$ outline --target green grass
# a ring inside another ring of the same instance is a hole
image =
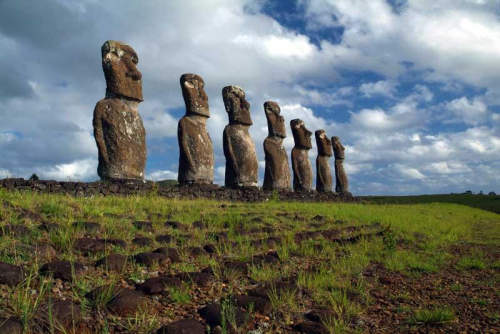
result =
[[[436,273],[446,265],[452,264],[461,270],[486,270],[498,268],[498,262],[489,264],[485,254],[475,253],[459,256],[451,248],[464,244],[500,245],[500,215],[463,205],[447,203],[386,204],[308,203],[270,201],[262,203],[224,203],[228,206],[222,209],[220,201],[196,200],[192,201],[162,198],[155,195],[82,199],[65,196],[10,192],[0,189],[0,199],[21,208],[42,214],[43,219],[60,224],[60,229],[42,233],[36,228],[37,222],[25,222],[33,233],[20,239],[9,236],[0,238],[0,260],[14,264],[35,268],[43,263],[32,264],[29,255],[18,250],[20,241],[30,244],[51,243],[56,249],[58,257],[89,265],[104,254],[97,254],[85,257],[72,248],[76,240],[85,233],[71,224],[76,221],[91,221],[101,224],[101,237],[122,239],[128,245],[122,249],[112,249],[127,256],[161,247],[156,241],[151,247],[137,247],[130,242],[138,235],[153,237],[160,234],[170,234],[180,242],[172,241],[168,247],[178,247],[182,262],[169,264],[166,270],[154,267],[148,268],[129,260],[124,271],[112,274],[104,270],[91,271],[79,277],[62,293],[78,303],[87,318],[96,316],[95,309],[102,309],[112,296],[113,289],[105,290],[93,305],[84,298],[85,294],[98,286],[134,285],[154,276],[198,271],[211,266],[215,273],[212,297],[221,303],[224,309],[225,331],[234,326],[234,307],[230,297],[233,291],[243,293],[257,283],[270,283],[279,279],[296,278],[297,285],[308,293],[271,291],[272,320],[290,324],[312,307],[323,307],[333,311],[333,316],[323,322],[330,332],[339,333],[357,331],[355,319],[362,317],[373,301],[370,293],[371,285],[365,280],[364,271],[375,263],[381,264],[390,272],[400,272],[413,277],[426,273]],[[38,304],[51,293],[53,281],[38,278],[9,291],[11,297],[0,302],[0,308],[22,320],[28,328]],[[296,243],[293,236],[298,232],[370,225],[377,223],[387,229],[383,237],[363,238],[358,243],[338,244],[322,238]],[[153,332],[160,323],[171,319],[165,313],[148,317],[149,310],[142,310],[134,316],[120,320],[98,313],[103,317],[99,330],[104,333],[113,332],[118,328],[133,332]],[[248,277],[239,270],[226,268],[223,263],[228,260],[250,261],[253,255],[267,253],[267,245],[260,249],[250,243],[254,240],[265,240],[271,236],[279,236],[283,241],[275,247],[282,264],[270,265],[250,264]],[[429,326],[453,321],[456,317],[450,309],[403,311],[412,326]],[[199,301],[194,291],[197,287],[193,284],[187,289],[170,289],[166,297],[169,304],[183,308]],[[189,229],[189,233],[165,227],[164,222],[168,219],[190,226],[195,221],[202,220],[207,226],[206,230]],[[209,243],[215,245],[217,255],[195,258],[189,255],[185,247],[201,247]],[[22,223],[11,209],[0,204],[0,227],[8,223]],[[136,229],[131,222],[136,220],[147,220],[153,223],[154,235]],[[324,216],[321,227],[309,225],[316,214]],[[496,200],[490,196],[474,196],[473,200],[484,199],[490,202]],[[259,230],[265,223],[276,231],[264,232]],[[240,234],[240,229],[256,229],[252,234]],[[228,238],[215,238],[221,232],[227,233]],[[459,291],[463,288],[456,283],[450,289]],[[396,299],[407,300],[408,296],[396,295]],[[262,218],[262,222],[253,221],[256,216]]]
[[[455,313],[449,308],[445,308],[439,307],[431,310],[425,309],[416,310],[412,316],[407,320],[411,325],[422,326],[430,326],[441,325],[455,320],[456,318]]]
[[[401,196],[368,196],[363,198],[373,203],[384,204],[418,204],[441,203],[450,203],[468,206],[498,213],[500,213],[500,195],[481,195],[459,194],[438,194],[436,195]]]

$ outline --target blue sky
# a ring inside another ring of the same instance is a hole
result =
[[[346,147],[346,167],[354,194],[412,194],[462,192],[466,190],[500,191],[500,0],[357,0],[255,0],[109,1],[85,0],[76,2],[68,0],[29,1],[3,0],[0,4],[0,66],[0,176],[29,177],[34,171],[42,178],[65,180],[96,180],[97,151],[92,132],[92,116],[95,103],[104,97],[105,83],[101,68],[100,47],[108,39],[120,40],[132,45],[139,55],[139,68],[143,75],[144,101],[139,107],[146,129],[148,150],[147,175],[150,179],[176,178],[178,155],[176,132],[178,119],[185,113],[178,79],[184,73],[197,73],[205,79],[211,112],[208,128],[213,141],[216,158],[216,181],[221,184],[224,178],[224,157],[222,151],[222,131],[227,122],[220,92],[225,85],[240,85],[247,93],[254,123],[250,130],[259,152],[261,183],[264,169],[262,144],[268,132],[262,104],[268,100],[278,101],[287,123],[294,118],[302,118],[310,130],[324,129],[329,136],[338,135]],[[285,145],[290,151],[294,143],[289,128]],[[313,163],[317,153],[314,146],[309,155]]]

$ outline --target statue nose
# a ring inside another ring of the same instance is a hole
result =
[[[141,72],[140,72],[136,70],[130,70],[132,71],[127,72],[127,76],[131,78],[136,81],[137,81],[141,80],[142,76]]]

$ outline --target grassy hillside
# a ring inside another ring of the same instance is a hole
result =
[[[196,201],[170,200],[153,196],[146,197],[78,199],[65,196],[10,193],[0,189],[0,262],[25,267],[26,279],[5,286],[0,272],[0,317],[18,320],[29,334],[58,329],[70,333],[162,333],[161,327],[184,318],[195,318],[203,326],[209,326],[212,333],[327,333],[397,333],[441,331],[450,333],[478,329],[495,330],[499,328],[500,290],[500,217],[496,214],[461,205],[445,203],[402,205],[381,205],[271,202],[246,204],[200,200]],[[80,315],[72,315],[74,322],[61,321],[56,313],[47,318],[41,310],[63,299],[73,301]],[[110,254],[123,254],[127,260],[119,269],[95,266],[96,261]],[[43,267],[56,259],[70,262],[72,269],[66,277]],[[133,291],[140,303],[128,303],[127,313],[118,306],[123,290]],[[169,277],[154,294],[146,287],[155,277]],[[48,245],[56,252],[42,255],[26,245]],[[213,302],[218,316],[215,320],[199,310]],[[155,250],[164,257],[144,256]]]
[[[464,205],[498,213],[500,213],[500,196],[496,195],[480,195],[458,194],[444,194],[440,195],[430,195],[408,196],[368,196],[363,198],[368,200],[372,203],[385,204],[416,204],[439,203],[451,203]]]

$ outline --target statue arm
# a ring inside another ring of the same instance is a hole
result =
[[[106,164],[108,159],[107,149],[105,143],[105,141],[102,128],[102,122],[100,114],[98,109],[99,103],[98,103],[95,108],[94,112],[93,123],[94,132],[94,136],[98,149],[99,154],[99,158],[106,160]]]
[[[294,174],[294,178],[297,178],[300,184],[302,184],[302,179],[301,179],[297,164],[296,164],[295,160],[296,160],[294,156],[294,152],[292,149],[292,167]]]
[[[229,157],[230,158],[232,163],[234,172],[235,172],[237,177],[239,178],[239,170],[238,166],[236,162],[234,151],[231,142],[228,135],[227,136],[226,130],[224,130],[223,139],[223,145],[224,153],[226,157],[226,161]]]
[[[185,130],[185,125],[183,124],[183,120],[182,118],[179,122],[178,127],[178,140],[180,149],[183,151],[188,162],[190,168],[191,170],[194,165],[194,163],[193,158],[189,149],[188,140],[185,135],[189,132]]]

